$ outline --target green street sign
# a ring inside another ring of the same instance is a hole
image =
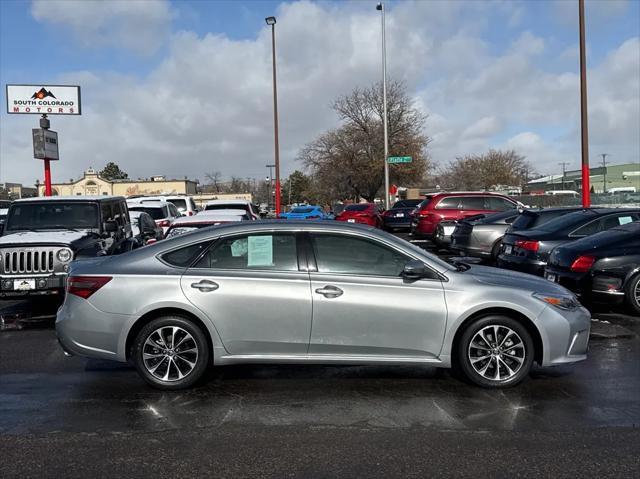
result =
[[[407,163],[411,163],[412,161],[412,157],[410,156],[404,156],[400,157],[388,157],[388,164]]]

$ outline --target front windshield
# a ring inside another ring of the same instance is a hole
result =
[[[93,203],[46,201],[38,203],[16,203],[10,209],[5,231],[61,229],[99,229],[99,215],[97,205]]]
[[[414,208],[420,204],[423,201],[419,199],[415,199],[413,200],[402,200],[395,203],[392,207],[392,209],[403,208]]]
[[[353,205],[348,205],[345,209],[345,211],[363,211],[367,210],[370,206],[369,204],[351,204]]]

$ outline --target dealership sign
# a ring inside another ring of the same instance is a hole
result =
[[[59,160],[58,141],[58,137],[57,132],[41,128],[32,130],[33,138],[34,158],[38,159],[53,160]]]
[[[80,87],[69,85],[12,85],[6,84],[7,113],[16,114],[81,115],[81,108]]]

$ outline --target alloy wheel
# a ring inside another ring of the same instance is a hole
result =
[[[160,380],[171,382],[181,380],[190,374],[195,367],[198,359],[198,346],[192,335],[183,328],[176,326],[164,326],[155,330],[146,338],[142,350],[142,357],[144,366],[151,375]]]
[[[479,330],[472,338],[467,352],[469,362],[477,374],[488,380],[506,382],[515,377],[524,364],[527,352],[523,341],[519,335],[512,329],[503,325],[488,325]]]

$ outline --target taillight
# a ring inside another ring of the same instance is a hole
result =
[[[588,272],[593,265],[596,259],[594,256],[586,255],[582,255],[575,260],[572,264],[570,268],[571,271],[581,273]]]
[[[189,216],[193,216],[194,212],[192,211],[188,211],[187,215]]]
[[[515,246],[522,249],[534,252],[537,252],[539,248],[539,241],[523,240],[518,240],[515,242]]]
[[[162,227],[169,227],[171,223],[169,220],[162,220],[160,221],[156,221],[157,226]]]
[[[112,279],[112,276],[70,276],[67,280],[67,290],[68,294],[72,294],[82,298],[87,299]]]
[[[382,216],[387,217],[392,215],[393,214],[391,210],[387,210],[382,213]]]

